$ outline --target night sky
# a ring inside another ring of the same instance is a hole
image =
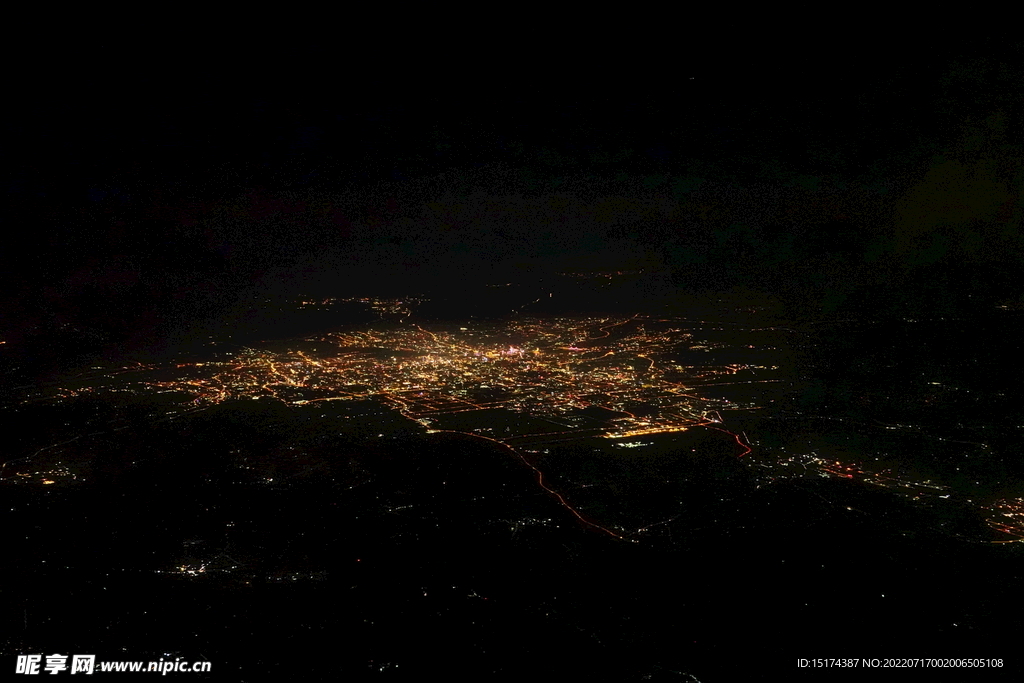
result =
[[[200,44],[172,51],[104,42],[50,47],[43,62],[23,58],[9,80],[4,118],[5,247],[1,304],[5,337],[63,357],[145,347],[173,333],[182,336],[258,297],[322,293],[348,295],[427,292],[576,271],[643,269],[659,295],[746,291],[778,301],[789,318],[807,320],[866,313],[951,312],[1023,301],[1017,275],[1024,247],[1020,190],[1024,182],[1020,46],[990,39],[842,42],[822,33],[802,40],[694,39],[691,27],[685,49],[597,42],[574,44],[555,54],[524,45],[492,56],[469,44],[436,57],[412,48],[404,61],[347,46],[286,47],[272,42],[213,50]]]

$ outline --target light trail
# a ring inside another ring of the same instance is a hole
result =
[[[421,331],[431,336],[431,337],[435,343],[439,343],[439,341],[434,333],[428,331],[424,329],[417,324],[413,326],[415,327]]]
[[[723,386],[747,384],[770,383],[776,383],[783,382],[783,380],[777,379],[767,379],[763,380],[754,380],[733,382],[715,383],[702,383],[692,388],[701,388],[715,386]]]
[[[561,494],[547,486],[544,482],[543,472],[531,463],[515,449],[499,440],[478,434],[453,430],[446,430],[430,429],[429,433],[453,433],[483,439],[498,444],[516,456],[536,474],[539,486],[554,497],[562,506],[583,524],[600,531],[620,540],[636,541],[628,538],[608,528],[587,519],[574,508]]]
[[[610,328],[623,325],[633,320],[637,319],[639,314],[635,314],[633,317],[629,318],[618,323],[615,323],[599,328],[604,334],[599,337],[594,337],[588,338],[588,342],[589,341],[606,338],[606,337],[610,336],[610,332],[606,331]]]
[[[707,423],[699,424],[697,426],[715,430],[732,436],[739,446],[744,449],[742,453],[740,453],[738,457],[742,458],[752,452],[752,449],[743,442],[738,434],[722,428],[711,426],[711,422]]]

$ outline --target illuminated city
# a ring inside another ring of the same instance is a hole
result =
[[[905,668],[930,668],[929,680],[1020,679],[1019,643],[1024,617],[1024,473],[1020,329],[1024,323],[1024,74],[1018,44],[984,34],[885,39],[860,34],[846,47],[829,31],[754,43],[698,20],[696,45],[686,31],[608,50],[550,40],[565,54],[542,56],[533,43],[489,51],[423,28],[431,43],[411,44],[388,21],[370,49],[351,39],[258,40],[242,46],[189,35],[122,45],[84,29],[81,41],[13,42],[5,95],[5,222],[11,230],[0,274],[0,647],[8,674],[62,674],[61,661],[203,663],[197,679],[234,681],[499,680],[720,683],[761,680],[800,681],[906,679]],[[460,59],[437,59],[450,41]]]
[[[542,462],[553,446],[580,443],[630,452],[656,445],[651,439],[695,430],[726,435],[733,444],[732,457],[743,458],[762,486],[793,478],[820,477],[854,481],[889,490],[914,500],[950,500],[951,487],[930,480],[918,481],[880,466],[830,458],[815,450],[766,458],[743,433],[732,430],[723,415],[763,410],[776,400],[770,390],[785,374],[779,366],[742,363],[685,365],[678,357],[729,346],[697,337],[702,329],[722,330],[716,323],[651,316],[519,318],[503,322],[424,326],[406,321],[423,298],[412,296],[401,299],[362,298],[340,299],[369,307],[379,315],[382,324],[369,329],[332,333],[220,354],[220,359],[159,366],[139,364],[117,368],[96,367],[27,402],[64,402],[91,395],[167,396],[166,418],[185,417],[224,403],[270,400],[306,415],[337,421],[365,435],[361,417],[369,405],[391,410],[409,421],[409,428],[427,434],[464,434],[500,444],[535,473],[537,484],[584,525],[623,540],[637,541],[649,524],[632,528],[583,513],[574,502],[573,492],[553,489],[545,481]],[[5,463],[4,480],[48,484],[76,482],[80,474],[59,455],[65,443],[56,443],[20,460]],[[1014,542],[1024,537],[1016,502],[987,503],[989,528],[1001,533],[987,542]],[[331,309],[339,298],[296,301],[296,309]],[[719,387],[747,389],[744,399],[721,396]],[[912,426],[879,424],[874,429],[916,431]],[[194,577],[206,571],[205,564],[178,570]],[[264,484],[273,485],[274,477],[263,477]],[[316,411],[329,406],[330,414]]]

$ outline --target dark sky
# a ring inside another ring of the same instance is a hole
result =
[[[783,298],[793,316],[811,318],[869,310],[956,309],[966,302],[1021,301],[1017,275],[1023,254],[1020,191],[1024,183],[1020,45],[981,38],[951,41],[833,43],[827,34],[811,38],[750,41],[705,36],[686,50],[589,43],[547,56],[525,44],[496,56],[471,45],[437,59],[413,49],[400,57],[327,45],[297,48],[261,45],[211,51],[189,44],[168,55],[112,43],[50,48],[45,63],[22,59],[9,80],[3,117],[5,222],[3,325],[15,339],[69,324],[114,343],[160,332],[165,321],[215,316],[244,296],[312,291],[355,293],[428,289],[567,270],[643,268],[686,294],[744,288]]]

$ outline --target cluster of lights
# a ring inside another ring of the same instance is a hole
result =
[[[424,418],[435,414],[500,406],[516,411],[552,415],[596,405],[623,414],[606,436],[616,438],[682,431],[701,421],[708,400],[688,394],[680,381],[684,369],[676,364],[654,360],[688,339],[688,332],[676,329],[647,332],[641,323],[612,339],[612,329],[634,320],[566,319],[522,321],[487,328],[429,331],[418,326],[332,334],[311,341],[333,343],[337,352],[313,355],[298,350],[281,353],[247,350],[226,362],[181,364],[178,379],[143,381],[138,386],[157,392],[184,392],[197,407],[231,400],[269,398],[291,405],[381,397],[424,426]],[[659,407],[661,414],[640,420],[627,409],[640,402]],[[735,365],[704,369],[702,379],[733,374],[746,366]],[[480,390],[491,390],[491,397],[480,396]]]
[[[1003,542],[1019,542],[1024,541],[1024,499],[1020,498],[999,500],[986,508],[990,515],[986,521],[989,526],[997,531],[1013,536],[1013,540]]]
[[[779,479],[791,477],[812,476],[855,480],[886,488],[895,489],[916,499],[926,496],[949,498],[948,487],[935,484],[930,481],[914,481],[893,473],[889,470],[871,471],[855,463],[846,463],[830,458],[824,458],[815,453],[806,453],[789,456],[771,461],[759,461],[755,464],[769,472],[769,479]]]

